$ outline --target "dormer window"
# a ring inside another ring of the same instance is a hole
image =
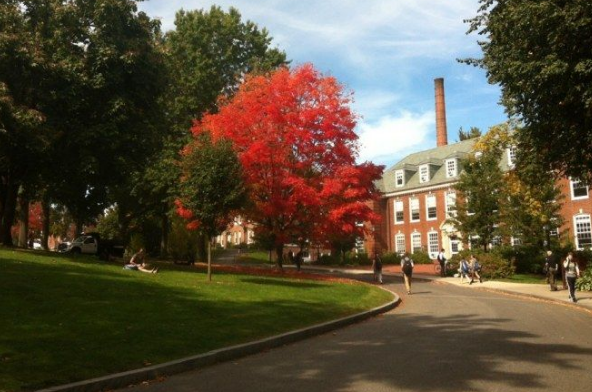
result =
[[[457,160],[455,159],[450,159],[446,160],[446,177],[448,178],[452,178],[457,176]]]
[[[510,146],[507,150],[508,165],[511,169],[512,168],[515,166],[516,160],[516,146]]]
[[[404,171],[402,170],[397,170],[395,173],[395,183],[396,187],[403,187],[404,185]]]
[[[430,173],[429,166],[427,165],[421,165],[419,168],[419,182],[422,183],[428,182],[430,179]]]

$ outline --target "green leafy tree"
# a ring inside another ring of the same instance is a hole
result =
[[[179,176],[178,158],[179,150],[191,140],[189,131],[195,119],[200,119],[205,112],[216,112],[219,96],[228,98],[234,93],[246,74],[252,72],[267,72],[287,63],[285,53],[271,47],[271,38],[266,30],[249,21],[243,21],[238,10],[231,7],[227,13],[214,5],[210,10],[180,11],[176,14],[175,29],[167,33],[163,40],[168,78],[168,87],[162,100],[166,115],[165,123],[166,127],[164,147],[151,161],[144,171],[138,173],[136,181],[130,194],[134,196],[131,205],[137,208],[131,215],[143,215],[148,208],[157,212],[162,218],[162,233],[161,250],[167,249],[167,234],[169,226],[169,213],[178,194],[176,187]]]
[[[504,175],[499,165],[501,154],[501,148],[493,148],[483,149],[484,144],[476,143],[475,152],[462,162],[463,170],[459,182],[454,186],[459,192],[459,201],[456,208],[456,217],[451,220],[462,233],[465,239],[487,251],[489,245],[499,233],[500,218],[499,214],[500,202],[500,193],[504,185]]]
[[[483,52],[483,58],[463,60],[486,69],[489,83],[500,85],[502,92],[502,101],[510,115],[518,117],[525,125],[517,134],[520,149],[533,149],[539,152],[543,164],[561,173],[590,182],[592,178],[592,74],[592,4],[589,0],[548,0],[542,1],[520,0],[480,0],[481,6],[476,17],[470,20],[469,33],[476,32],[483,38],[479,43]]]
[[[205,132],[197,136],[192,143],[185,147],[181,164],[183,173],[180,187],[179,214],[191,221],[190,226],[200,232],[208,245],[208,279],[211,280],[211,239],[225,230],[238,211],[246,203],[246,190],[243,180],[242,166],[230,142],[223,139],[213,142],[209,133]]]
[[[462,127],[459,130],[459,141],[462,141],[479,137],[481,136],[481,132],[479,128],[475,127],[471,127],[468,131],[464,131]]]
[[[155,116],[161,113],[156,100],[163,86],[161,56],[155,49],[155,39],[159,31],[159,23],[138,12],[134,0],[83,0],[72,2],[45,0],[14,1],[8,0],[0,5],[0,119],[2,125],[0,154],[2,227],[12,224],[10,215],[14,210],[14,196],[21,185],[44,188],[43,199],[66,205],[79,226],[85,221],[92,219],[110,203],[108,197],[129,175],[133,168],[143,166],[150,150],[155,147]],[[0,229],[0,240],[5,243],[11,242],[4,229]],[[42,180],[38,183],[29,180],[34,175]]]

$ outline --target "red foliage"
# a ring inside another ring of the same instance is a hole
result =
[[[178,200],[175,200],[176,211],[179,216],[189,222],[185,225],[188,230],[197,230],[199,227],[199,221],[193,219],[194,215],[193,215],[192,211],[184,207],[181,201],[177,199]]]
[[[351,97],[334,78],[323,76],[309,64],[293,69],[283,68],[267,76],[249,76],[235,96],[222,105],[218,113],[204,116],[191,130],[196,136],[205,131],[209,131],[214,139],[225,138],[233,142],[244,170],[245,180],[250,192],[253,207],[246,213],[261,229],[273,235],[279,245],[293,237],[320,238],[328,234],[353,233],[362,229],[355,223],[377,219],[366,202],[375,196],[376,192],[373,182],[379,178],[383,168],[369,163],[355,165],[359,139],[354,131],[356,117],[349,108]]]

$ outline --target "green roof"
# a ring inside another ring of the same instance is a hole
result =
[[[478,139],[475,138],[411,154],[406,157],[385,171],[382,178],[376,184],[382,193],[401,192],[407,191],[451,183],[457,182],[461,171],[460,164],[463,158],[467,157]],[[446,159],[456,159],[457,165],[457,175],[453,177],[446,177]],[[419,167],[423,165],[428,165],[430,176],[429,181],[420,183],[419,178]],[[402,170],[405,175],[405,180],[403,186],[396,187],[395,182],[395,173]]]
[[[414,153],[409,155],[385,171],[382,178],[376,182],[376,186],[383,193],[418,191],[423,189],[441,185],[452,184],[458,181],[462,170],[462,160],[469,156],[479,138],[474,138],[467,140]],[[446,161],[449,159],[456,159],[456,176],[452,177],[447,177],[446,168]],[[420,183],[420,177],[419,168],[423,165],[427,165],[430,175],[428,181]],[[503,171],[509,171],[508,153],[503,153],[500,162],[500,166]],[[397,187],[395,182],[396,178],[396,172],[404,172],[404,185]]]

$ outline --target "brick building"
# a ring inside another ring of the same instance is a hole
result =
[[[409,155],[387,170],[377,184],[383,196],[373,207],[383,217],[379,227],[372,228],[372,234],[366,240],[366,251],[410,253],[420,250],[427,251],[433,259],[443,247],[448,258],[463,249],[462,234],[446,220],[454,213],[456,194],[454,187],[462,170],[462,160],[472,152],[476,139],[471,139],[448,145],[447,136],[443,80],[435,79],[437,147]],[[569,179],[563,179],[558,182],[565,197],[562,212],[565,222],[556,232],[563,240],[568,239],[579,249],[592,247],[591,225],[592,205],[588,187]],[[500,164],[503,170],[509,170],[513,164],[513,151],[509,148],[503,156]]]

